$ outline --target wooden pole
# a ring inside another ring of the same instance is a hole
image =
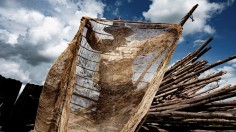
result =
[[[198,6],[198,4],[197,4],[193,7],[192,8],[192,9],[184,16],[179,24],[183,27],[183,26],[188,19],[192,16],[192,14]]]

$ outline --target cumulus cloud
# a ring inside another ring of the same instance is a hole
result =
[[[133,2],[133,0],[128,0],[128,4],[129,3]]]
[[[198,33],[210,34],[214,34],[216,31],[212,25],[211,27],[210,21],[215,15],[219,14],[226,8],[232,5],[235,1],[236,0],[229,0],[222,2],[211,2],[208,0],[152,0],[152,3],[147,11],[143,12],[143,16],[144,16],[146,20],[153,22],[175,23],[179,23],[180,22],[182,17],[186,15],[186,14],[194,5],[199,4],[198,8],[197,8],[193,14],[194,21],[193,23],[190,19],[185,23],[183,33],[183,37],[181,37],[179,43],[183,42],[186,35],[192,35]],[[223,86],[224,86],[228,84],[236,84],[236,59],[229,62],[224,66],[220,68],[215,68],[207,71],[201,75],[201,77],[205,76],[208,74],[216,72],[222,70],[227,72],[228,73],[222,76],[222,80],[218,83]],[[206,40],[199,39],[198,37],[198,39],[194,41],[194,46],[198,46],[204,42]],[[212,85],[216,85],[211,83],[208,87]]]
[[[17,41],[18,35],[14,33],[11,33],[6,30],[0,29],[0,42],[6,42],[11,45],[13,45],[17,43]]]
[[[108,8],[112,8],[113,5],[109,7],[106,8],[111,11],[113,16],[119,16],[120,14],[119,7],[123,5],[123,1],[121,0],[116,0],[114,3],[114,9],[112,10]]]
[[[204,44],[205,40],[199,39],[197,40],[195,40],[194,43],[193,47],[198,46],[200,46],[203,42]]]
[[[214,73],[221,71],[223,71],[227,73],[225,74],[221,77],[221,80],[217,83],[221,86],[219,87],[223,87],[230,84],[232,85],[236,85],[236,70],[234,66],[232,65],[234,64],[230,64],[226,65],[222,67],[218,68],[214,68],[207,71],[200,75],[202,76],[199,77],[203,77],[208,75]],[[214,83],[209,85],[208,84],[207,88],[211,86],[212,85],[217,85]]]
[[[67,46],[74,36],[79,28],[80,20],[82,16],[98,17],[102,17],[105,5],[101,1],[91,0],[60,0],[36,1],[29,1],[5,0],[0,2],[0,50],[1,48],[0,57],[0,73],[4,76],[14,78],[26,82],[41,84],[44,80],[48,70],[53,61],[54,61]]]
[[[232,67],[236,68],[236,59],[234,59],[230,61],[227,63],[233,66]]]
[[[236,70],[232,65],[230,66],[225,66],[217,70],[227,71],[226,72],[228,73],[226,74],[222,77],[222,83],[225,85],[229,84],[236,85],[236,80],[235,82],[236,78]]]
[[[17,78],[18,78],[22,79],[20,80],[24,82],[26,81],[26,82],[30,81],[29,74],[30,73],[26,71],[26,72],[21,69],[20,64],[17,63],[13,61],[8,61],[4,59],[0,58],[0,62],[1,66],[0,64],[1,74],[2,74],[6,76],[9,76],[14,75],[16,79]]]
[[[225,86],[229,85],[233,86],[231,85],[236,85],[236,59],[235,59],[233,60],[232,60],[228,62],[222,66],[218,66],[220,67],[210,69],[206,71],[200,75],[200,78],[204,77],[210,74],[216,73],[222,71],[226,72],[227,73],[222,76],[221,75],[221,79],[220,81],[211,83],[206,86],[198,91],[199,92],[205,91],[206,90],[210,88],[216,86],[220,86],[218,87],[223,88]]]
[[[184,26],[183,35],[184,36],[198,32],[203,32],[209,34],[213,34],[215,31],[214,27],[213,27],[208,23],[211,18],[216,14],[218,14],[222,12],[222,10],[228,6],[232,5],[234,2],[234,0],[229,0],[224,3],[220,3],[210,2],[207,0],[173,0],[152,0],[152,4],[150,6],[148,11],[142,13],[146,20],[149,20],[153,22],[178,23],[182,20],[181,19],[195,4],[199,4],[199,6],[193,15],[194,20],[193,24],[189,19]]]
[[[121,6],[123,4],[122,1],[118,0],[116,1],[115,2],[115,6]]]

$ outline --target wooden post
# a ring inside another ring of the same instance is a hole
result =
[[[189,18],[193,15],[192,14],[198,6],[198,4],[194,5],[196,6],[193,6],[191,10],[184,16],[179,24],[183,27],[183,26],[188,19]]]

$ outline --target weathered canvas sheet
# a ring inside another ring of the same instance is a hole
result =
[[[88,18],[83,18],[81,22],[80,29],[65,51],[60,55],[49,71],[40,99],[36,118],[35,131],[62,131],[60,132],[69,131],[74,132],[91,131],[98,132],[134,131],[138,124],[147,112],[149,108],[162,79],[177,42],[181,34],[182,29],[180,25],[176,24],[149,23],[114,20],[95,19]]]
[[[180,34],[181,29],[179,25],[171,24],[162,24],[146,23],[119,21],[113,21],[94,19],[90,19],[86,25],[86,27],[83,32],[80,47],[78,53],[78,59],[76,69],[76,74],[75,87],[72,95],[70,107],[71,110],[68,127],[69,131],[105,131],[109,132],[114,131],[129,131],[133,130],[149,107],[154,94],[158,87],[175,46]],[[130,124],[135,126],[127,126]]]

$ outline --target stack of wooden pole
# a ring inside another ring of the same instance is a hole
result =
[[[211,47],[207,47],[207,45],[213,38],[209,38],[195,51],[189,54],[181,60],[174,64],[166,73],[158,91],[153,101],[150,109],[146,116],[140,124],[137,130],[146,131],[170,130],[191,130],[195,129],[216,130],[223,130],[236,129],[236,100],[230,99],[229,98],[236,96],[236,85],[233,86],[229,85],[223,87],[219,86],[217,82],[221,80],[222,75],[227,74],[223,70],[215,73],[211,73],[203,77],[199,75],[210,69],[236,58],[236,56],[232,56],[226,59],[220,60],[213,64],[207,64],[207,61],[203,60],[199,61],[198,60],[201,56],[211,49]],[[209,86],[209,85],[216,81],[215,85]],[[207,84],[209,88],[206,88]],[[201,92],[198,91],[201,89]],[[229,99],[227,102],[226,99]]]

